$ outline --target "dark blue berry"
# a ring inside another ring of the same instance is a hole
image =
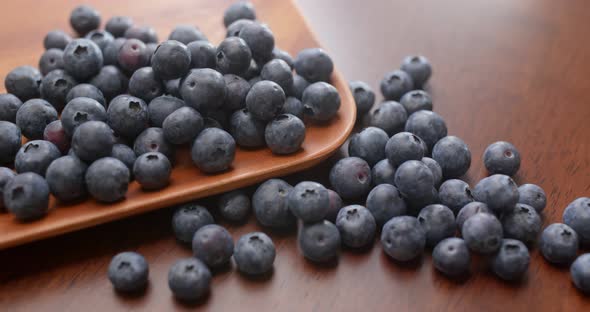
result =
[[[408,92],[402,96],[400,100],[400,104],[406,109],[408,115],[410,115],[417,111],[424,110],[432,111],[433,106],[432,99],[428,93],[422,90],[414,90],[409,92]]]
[[[502,225],[496,217],[490,213],[480,212],[481,213],[476,213],[467,219],[463,224],[461,231],[462,235],[470,250],[483,254],[490,254],[496,252],[500,247],[502,243],[503,233]]]
[[[381,81],[380,86],[381,92],[383,96],[386,100],[395,101],[399,101],[402,96],[414,88],[414,84],[411,77],[405,72],[400,70],[394,70],[386,74]]]
[[[151,43],[157,43],[159,42],[157,34],[154,28],[147,26],[139,26],[133,25],[126,30],[123,37],[130,39],[136,39],[146,44]]]
[[[563,219],[564,223],[574,229],[578,235],[581,244],[586,245],[590,243],[590,197],[580,197],[575,200],[568,205],[564,211],[563,215]]]
[[[231,117],[229,131],[232,135],[238,145],[242,147],[251,148],[261,147],[265,145],[265,123],[253,117],[251,113],[249,113],[247,109],[241,109],[234,112]]]
[[[80,5],[75,8],[71,13],[69,21],[73,29],[81,36],[85,35],[91,31],[97,29],[100,25],[101,17],[99,12],[93,8],[89,6],[85,5]]]
[[[421,138],[409,132],[401,132],[392,136],[387,142],[384,149],[388,160],[394,167],[398,167],[405,162],[411,160],[421,160],[425,154]]]
[[[212,69],[206,68],[201,68],[199,69],[192,69],[187,76],[183,79],[181,81],[180,89],[182,97],[186,103],[188,105],[200,111],[205,111],[217,108],[222,107],[225,97],[225,89],[226,91],[225,81],[222,74]]]
[[[114,98],[120,94],[125,93],[128,87],[129,82],[128,78],[124,75],[118,67],[112,65],[108,65],[103,67],[97,75],[91,79],[89,83],[95,86],[102,92],[104,96],[106,101],[110,101]]]
[[[375,236],[377,226],[375,219],[369,210],[363,206],[359,205],[351,205],[342,208],[339,212],[335,223],[340,233],[342,242],[345,245],[352,248],[360,248],[372,244]]]
[[[214,173],[228,170],[231,166],[235,157],[235,141],[230,134],[223,130],[215,128],[207,128],[202,131],[195,140],[191,149],[191,157],[196,166],[205,173]]]
[[[203,226],[215,223],[213,218],[207,209],[194,203],[187,203],[178,207],[178,208],[173,215],[172,220],[172,227],[176,238],[180,241],[186,243],[191,243],[195,233]]]
[[[404,108],[398,102],[392,101],[385,101],[378,105],[373,111],[369,113],[368,122],[370,126],[377,127],[382,129],[390,136],[404,130],[404,126],[407,120],[407,114]]]
[[[366,201],[366,206],[373,216],[378,226],[381,226],[392,218],[406,214],[407,207],[405,202],[396,187],[390,184],[381,184],[373,188],[369,194]]]
[[[129,140],[133,140],[149,126],[149,113],[147,105],[142,99],[127,95],[119,95],[111,101],[107,110],[107,118],[109,126],[114,130],[117,135]]]
[[[252,58],[257,62],[262,64],[271,59],[275,43],[274,36],[271,30],[265,25],[254,22],[256,23],[246,24],[240,29],[239,38],[243,39],[251,50]]]
[[[362,116],[371,110],[375,102],[375,94],[371,87],[366,83],[362,81],[349,81],[349,87],[353,95],[355,101],[357,112],[357,118]]]
[[[136,156],[134,151],[128,146],[124,144],[114,144],[112,149],[111,156],[112,157],[117,159],[124,163],[128,168],[131,172],[133,170],[133,166],[136,160]]]
[[[307,87],[303,92],[302,101],[304,108],[304,113],[313,120],[322,122],[323,121],[327,121],[333,118],[337,113],[341,104],[341,99],[337,89],[329,83],[323,82],[316,82]]]
[[[204,262],[209,268],[217,268],[227,264],[233,254],[234,248],[233,240],[229,232],[224,228],[215,224],[210,224],[202,227],[196,231],[192,241],[192,248],[194,256]]]
[[[399,216],[391,219],[384,225],[381,234],[381,242],[384,252],[393,259],[399,261],[409,261],[419,257],[423,253],[426,242],[426,236],[424,231],[418,220],[414,217],[408,216]]]
[[[325,82],[329,82],[334,69],[334,65],[332,60],[326,52],[320,48],[310,48],[299,51],[295,59],[294,66],[297,73],[299,75],[311,83],[322,81]]]
[[[194,258],[185,258],[177,261],[170,269],[168,275],[168,284],[173,294],[177,299],[187,301],[193,301],[205,296],[209,292],[211,280],[211,273],[205,264],[199,260]]]
[[[272,270],[276,254],[275,247],[270,237],[261,232],[254,232],[243,235],[237,242],[234,251],[234,260],[239,271],[249,275],[257,275],[264,274]]]
[[[84,198],[87,194],[85,184],[85,174],[88,166],[78,158],[70,156],[63,156],[53,161],[47,169],[46,178],[51,193],[59,199],[66,202],[77,200]]]
[[[483,155],[484,165],[490,174],[503,174],[513,176],[517,172],[520,167],[520,154],[516,148],[511,143],[503,141],[499,141],[492,144],[486,148]]]
[[[39,61],[39,67],[40,71],[43,75],[47,75],[50,72],[56,69],[64,69],[63,54],[63,50],[57,49],[49,49],[44,52],[41,57]]]
[[[77,83],[74,78],[61,69],[56,69],[49,73],[43,78],[42,83],[40,89],[42,98],[52,104],[57,111],[61,111],[66,104],[66,97],[68,93]]]
[[[304,123],[298,118],[289,114],[281,114],[268,123],[265,130],[265,140],[266,144],[274,154],[285,155],[294,153],[301,149],[301,147],[305,138],[306,129]]]
[[[87,162],[91,162],[100,158],[111,156],[112,148],[115,142],[115,140],[112,129],[105,123],[101,121],[88,121],[78,126],[75,130],[72,139],[72,148],[75,154],[82,160]]]
[[[147,261],[143,256],[135,252],[131,252],[122,252],[114,256],[111,261],[108,268],[108,276],[115,290],[123,292],[133,292],[140,291],[146,288],[148,281],[149,270]]]
[[[63,59],[65,71],[78,81],[86,81],[99,73],[103,65],[103,57],[101,49],[92,41],[88,39],[75,39],[67,45],[64,50]]]
[[[439,204],[432,204],[422,208],[417,218],[424,230],[426,237],[426,244],[432,247],[436,246],[443,239],[453,236],[455,232],[455,218],[452,210],[446,206]]]
[[[420,198],[425,194],[430,194],[434,186],[434,179],[430,170],[425,164],[417,160],[408,160],[402,164],[396,169],[395,178],[395,184],[404,197],[415,199]]]
[[[20,128],[16,125],[10,122],[6,121],[0,121],[0,150],[2,151],[0,154],[0,164],[12,164],[17,153],[21,147],[21,132]]]
[[[426,83],[432,74],[432,70],[431,65],[428,59],[423,56],[409,56],[404,58],[401,65],[401,70],[405,71],[411,77],[415,87],[420,89]]]
[[[308,224],[304,224],[300,229],[298,236],[299,247],[305,258],[311,261],[320,263],[330,261],[337,258],[341,242],[340,234],[337,227],[333,223],[324,220],[323,222]]]
[[[42,140],[34,140],[28,142],[22,146],[16,155],[14,161],[15,169],[17,173],[32,172],[36,173],[42,176],[45,176],[46,171],[51,162],[61,156],[59,149],[52,143]]]
[[[21,100],[17,97],[9,93],[4,94],[0,94],[0,121],[7,121],[12,123],[16,123],[16,115],[18,110],[23,104]]]
[[[277,84],[275,82],[263,80],[253,85],[247,95],[246,100],[246,106],[248,110],[254,117],[263,121],[269,121],[276,117],[282,110],[286,97],[282,88]]]
[[[230,37],[223,40],[218,46],[216,52],[216,64],[219,71],[223,74],[240,74],[244,72],[249,68],[252,58],[252,54],[249,47],[244,40],[238,37]]]
[[[251,209],[251,204],[250,199],[246,193],[242,190],[236,190],[223,194],[219,199],[218,206],[219,212],[224,219],[228,221],[237,223],[241,223],[246,221]]]
[[[196,27],[191,25],[178,25],[173,29],[168,38],[168,40],[174,40],[182,43],[186,45],[192,42],[197,41],[208,41],[207,37]]]
[[[293,87],[291,91],[293,97],[294,97],[300,100],[302,99],[304,90],[310,85],[310,83],[302,77],[296,74],[293,77]]]
[[[169,183],[172,167],[170,162],[166,156],[157,152],[150,152],[138,156],[133,167],[133,175],[135,179],[141,186],[145,190],[158,190],[166,187]]]
[[[193,141],[204,128],[204,124],[202,116],[195,110],[189,107],[181,107],[168,116],[164,121],[162,127],[166,140],[173,144],[185,144]]]
[[[132,95],[142,99],[147,102],[149,102],[155,98],[161,96],[164,92],[164,86],[162,82],[159,77],[157,77],[155,72],[152,67],[144,67],[135,71],[131,77],[129,81],[129,87],[128,92]]]
[[[224,109],[232,112],[244,108],[246,105],[246,97],[251,87],[249,83],[244,79],[236,75],[230,74],[224,75],[224,79],[226,86],[226,90],[223,108]]]
[[[285,114],[289,114],[293,115],[302,120],[303,120],[304,116],[304,108],[303,104],[298,98],[294,97],[287,97],[287,98],[283,106],[282,113]]]
[[[440,186],[439,191],[439,197],[441,204],[442,204],[448,207],[456,214],[467,204],[474,201],[469,185],[465,182],[461,180],[455,179],[451,179],[446,181]]]
[[[48,210],[49,198],[49,186],[43,177],[33,172],[20,173],[14,177],[4,186],[3,193],[4,204],[7,210],[13,214],[20,221],[27,221],[40,218],[46,215]]]
[[[509,281],[513,281],[521,279],[528,269],[530,260],[529,252],[526,246],[520,241],[512,239],[504,239],[499,250],[491,259],[491,267],[493,272],[502,279]]]
[[[364,129],[360,132],[353,135],[350,139],[348,149],[349,156],[354,157],[358,157],[364,159],[370,166],[374,166],[379,161],[385,158],[385,147],[389,139],[389,137],[385,131],[379,128],[373,127],[369,127]]]
[[[291,69],[292,71],[294,68],[294,60],[292,56],[286,51],[278,48],[276,46],[273,50],[273,59],[279,59],[284,61]]]
[[[371,169],[367,162],[360,158],[356,157],[348,157],[340,160],[332,167],[329,177],[332,187],[342,198],[349,199],[354,199],[363,197],[371,190]]]
[[[395,172],[396,168],[392,166],[390,162],[386,158],[376,163],[371,170],[372,180],[373,185],[385,184],[389,184],[394,185],[395,183],[394,179],[395,177]]]
[[[448,179],[461,177],[463,175],[468,171],[471,163],[471,153],[468,147],[460,138],[453,136],[446,136],[437,142],[432,149],[432,158],[439,163],[442,169],[444,178]]]
[[[173,145],[165,139],[164,133],[162,129],[156,127],[152,127],[144,130],[135,140],[133,148],[137,156],[147,153],[152,152],[158,152],[164,154],[172,163],[174,160],[175,150]]]
[[[504,213],[501,219],[505,237],[519,240],[526,244],[531,244],[535,242],[541,230],[542,220],[533,207],[525,204],[516,204],[513,209]]]
[[[44,38],[43,43],[45,49],[47,50],[52,49],[56,49],[63,50],[72,39],[70,35],[61,30],[53,30],[48,32]]]
[[[585,253],[580,256],[575,260],[570,269],[570,273],[574,284],[579,290],[585,293],[590,293],[590,253]]]
[[[468,219],[475,214],[480,213],[493,213],[489,209],[486,204],[480,202],[474,201],[467,204],[460,209],[456,216],[456,223],[458,231],[461,232],[464,223]]]
[[[253,6],[250,2],[244,1],[238,1],[230,6],[224,11],[223,20],[224,25],[227,27],[237,20],[245,19],[248,20],[256,20],[256,14]]]
[[[117,202],[125,198],[130,178],[130,171],[124,163],[115,158],[110,157],[106,157],[97,160],[90,165],[86,172],[85,180],[89,194],[99,201],[107,203]]]
[[[569,264],[576,258],[578,250],[579,244],[578,236],[574,230],[566,224],[558,223],[553,223],[544,229],[539,240],[539,249],[544,258],[548,261],[555,264]]]
[[[539,213],[543,211],[546,205],[546,195],[543,189],[537,185],[531,184],[523,184],[518,188],[519,194],[519,198],[518,202],[532,206]]]
[[[106,110],[106,101],[103,95],[102,91],[95,86],[91,84],[79,84],[70,89],[66,97],[66,104],[69,104],[69,102],[76,98],[83,97],[92,99],[100,103]],[[63,117],[63,111],[62,114]]]
[[[296,224],[296,219],[289,209],[288,204],[288,194],[292,191],[293,187],[283,180],[277,179],[270,179],[261,184],[254,193],[252,199],[252,205],[256,218],[261,225],[268,227],[280,229],[289,228]]]
[[[450,277],[456,277],[466,275],[470,269],[470,252],[464,240],[460,238],[450,237],[439,242],[434,249],[432,254],[434,267],[444,274]]]
[[[274,59],[263,65],[260,75],[263,80],[267,80],[272,81],[278,84],[286,93],[286,94],[290,94],[293,87],[293,76],[291,67],[284,61],[280,59]]]
[[[328,190],[322,185],[320,183],[308,181],[304,181],[297,184],[289,194],[288,199],[288,204],[289,208],[293,214],[304,222],[312,223],[314,222],[318,222],[324,219],[327,213],[329,206],[329,197]]]
[[[40,96],[40,87],[43,76],[41,74],[37,69],[30,66],[19,66],[8,73],[5,79],[5,85],[6,91],[18,97],[23,102]]]
[[[120,67],[125,71],[131,73],[138,69],[149,65],[151,54],[146,45],[146,44],[138,39],[127,39],[122,45],[119,49],[117,60]]]
[[[187,47],[191,55],[191,68],[209,68],[213,69],[216,68],[216,49],[210,42],[206,41],[195,41],[187,44]]]
[[[11,181],[16,175],[11,169],[4,167],[0,167],[0,211],[2,211],[5,209],[4,200],[4,189],[7,183]]]
[[[86,35],[85,38],[90,40],[94,42],[100,49],[100,50],[104,52],[105,48],[112,42],[114,41],[114,38],[112,34],[107,31],[103,30],[93,30]],[[104,63],[104,58],[103,61]]]
[[[112,34],[115,38],[119,38],[124,36],[125,32],[133,25],[133,21],[130,17],[124,16],[113,16],[106,22],[105,26],[105,30]]]
[[[168,40],[158,45],[151,58],[151,66],[155,75],[162,80],[170,80],[184,77],[190,68],[191,60],[191,54],[185,44],[175,40]]]
[[[472,192],[473,196],[476,201],[482,202],[487,204],[488,208],[498,215],[512,210],[514,206],[518,201],[519,195],[516,184],[509,176],[497,174],[481,180],[475,187]]]

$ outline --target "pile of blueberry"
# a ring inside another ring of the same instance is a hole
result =
[[[130,180],[135,179],[145,191],[158,190],[168,186],[177,147],[190,146],[191,159],[202,172],[212,174],[230,170],[235,157],[236,146],[250,149],[267,147],[275,154],[291,154],[300,150],[306,135],[306,124],[329,122],[337,113],[340,106],[340,97],[335,87],[329,83],[334,67],[331,58],[320,48],[303,49],[295,59],[275,46],[275,38],[268,26],[257,21],[253,5],[240,1],[226,10],[223,21],[227,29],[227,37],[216,47],[194,26],[180,25],[173,30],[168,39],[160,44],[153,28],[135,25],[129,17],[115,16],[108,20],[104,30],[99,29],[101,18],[96,9],[81,5],[72,11],[69,23],[80,38],[74,39],[62,31],[50,31],[44,39],[45,51],[41,57],[38,70],[30,66],[20,66],[11,71],[5,79],[7,94],[0,94],[0,165],[14,168],[16,175],[8,168],[1,168],[0,208],[6,207],[21,222],[40,218],[47,214],[50,193],[63,202],[79,201],[89,195],[101,202],[110,203],[125,199]],[[21,146],[21,134],[29,141]]]
[[[155,190],[167,186],[176,145],[191,143],[192,160],[204,172],[213,173],[229,169],[237,145],[248,148],[267,146],[277,155],[297,152],[305,136],[304,117],[311,122],[329,121],[341,106],[337,90],[328,83],[334,64],[321,49],[302,50],[294,60],[285,52],[275,48],[272,32],[257,20],[252,4],[239,2],[229,7],[223,16],[228,36],[215,48],[197,28],[179,25],[168,40],[158,45],[154,30],[148,27],[134,26],[129,18],[115,17],[108,21],[105,31],[97,30],[101,19],[96,11],[83,5],[72,12],[71,25],[84,39],[72,39],[62,32],[48,33],[39,71],[31,67],[18,67],[6,77],[7,94],[0,96],[0,129],[0,162],[14,165],[18,176],[9,168],[0,168],[0,192],[4,192],[4,205],[22,221],[45,215],[50,192],[63,201],[80,200],[87,192],[100,201],[113,202],[124,198],[130,178],[136,179],[144,189]],[[231,222],[245,222],[252,210],[259,224],[271,230],[298,229],[298,243],[303,256],[314,263],[329,262],[337,258],[341,245],[354,249],[371,247],[378,233],[384,253],[400,263],[420,258],[426,247],[431,248],[435,269],[452,278],[470,275],[471,252],[488,256],[491,270],[502,280],[517,281],[527,273],[530,259],[529,250],[539,240],[538,249],[551,264],[570,265],[573,282],[581,291],[590,292],[590,254],[578,255],[579,245],[590,244],[590,198],[578,198],[565,209],[562,223],[551,224],[541,232],[546,194],[535,184],[516,185],[512,177],[520,167],[520,153],[510,142],[492,143],[484,152],[484,164],[490,174],[472,188],[461,179],[471,166],[471,151],[460,138],[448,135],[445,120],[433,110],[432,98],[423,88],[433,73],[429,61],[420,55],[404,58],[400,69],[385,74],[380,86],[384,101],[374,108],[375,94],[366,82],[350,82],[360,121],[368,125],[349,139],[348,156],[333,165],[329,177],[332,190],[314,181],[304,181],[293,186],[281,179],[271,179],[259,185],[251,197],[244,189],[220,195],[218,208],[221,218]],[[227,230],[216,224],[209,210],[192,202],[180,206],[173,215],[172,227],[178,241],[191,246],[195,257],[178,261],[170,268],[168,279],[170,290],[181,300],[197,300],[209,292],[212,270],[234,261],[238,270],[248,276],[270,274],[276,253],[272,240],[262,232],[247,233],[235,243]],[[148,262],[136,252],[122,252],[112,259],[107,275],[117,291],[141,291],[148,282]],[[20,147],[21,133],[31,141]]]

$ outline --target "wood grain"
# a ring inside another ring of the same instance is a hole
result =
[[[206,174],[197,169],[190,158],[190,151],[185,147],[176,153],[175,165],[167,188],[157,192],[144,192],[136,181],[131,183],[125,200],[114,204],[104,204],[91,199],[73,204],[60,202],[51,197],[48,216],[40,220],[25,223],[16,221],[12,214],[0,214],[0,249],[6,248],[88,227],[157,209],[212,195],[253,184],[269,178],[288,174],[306,169],[326,159],[345,142],[354,125],[356,117],[354,103],[346,81],[336,71],[332,78],[332,84],[338,89],[341,96],[341,107],[337,116],[327,123],[319,125],[308,125],[306,133],[306,138],[300,151],[294,154],[281,156],[273,155],[269,149],[246,150],[238,148],[231,170],[218,174]],[[301,18],[298,10],[290,9],[290,15],[307,36],[308,44],[315,46],[319,45]],[[218,21],[204,24],[202,29],[207,33],[214,33],[215,36],[209,35],[210,40],[217,43],[224,38],[224,33],[219,31]],[[20,50],[21,54],[37,58],[40,51],[34,40],[30,40]],[[277,42],[289,42],[291,33],[277,33]],[[13,68],[0,60],[1,75]],[[170,31],[165,27],[159,27],[161,39]],[[45,25],[36,25],[41,30],[52,29]],[[102,12],[108,17],[118,11]],[[272,27],[275,22],[271,19],[267,21]],[[298,50],[287,50],[294,54]],[[179,3],[179,8],[187,4]],[[298,41],[299,47],[304,42]],[[280,29],[281,21],[276,28]]]
[[[434,63],[434,75],[428,88],[435,98],[435,110],[446,119],[450,134],[461,136],[471,148],[474,158],[466,180],[473,185],[486,174],[480,157],[487,144],[500,139],[512,141],[522,154],[522,167],[516,179],[520,183],[529,182],[541,185],[548,193],[548,206],[544,214],[545,225],[560,221],[564,207],[575,198],[590,195],[590,95],[589,91],[590,43],[586,40],[590,17],[586,1],[520,0],[451,0],[447,1],[425,0],[405,1],[299,0],[305,14],[346,78],[366,80],[375,87],[385,72],[398,66],[401,57],[413,53],[424,53]],[[512,311],[585,311],[590,305],[590,299],[580,294],[571,284],[568,269],[548,265],[534,248],[527,278],[517,285],[500,282],[488,270],[484,259],[475,260],[470,278],[462,281],[450,281],[434,271],[428,252],[419,263],[400,265],[387,259],[377,242],[370,251],[358,252],[343,250],[339,262],[333,266],[316,266],[304,260],[297,249],[295,233],[270,233],[277,246],[274,274],[266,280],[249,280],[232,269],[215,273],[211,295],[196,306],[179,305],[171,296],[166,284],[167,270],[175,259],[190,256],[190,250],[174,242],[169,224],[171,208],[0,252],[0,306],[6,311],[104,311],[133,310],[164,311],[203,308],[215,311]],[[18,51],[29,44],[39,44],[47,25],[64,28],[69,4],[47,4],[24,0],[5,5],[0,15],[3,42],[10,42],[0,47],[0,60],[15,62],[6,68],[37,61],[33,56],[20,56]],[[140,22],[153,24],[164,34],[176,23],[193,21],[214,38],[222,9],[229,1],[175,1],[165,4],[113,1],[109,0],[97,4],[102,11],[130,14]],[[135,250],[145,255],[150,263],[150,287],[142,297],[115,296],[105,276],[106,268],[113,254],[124,250]],[[261,19],[269,21],[275,31],[286,36],[279,43],[293,51],[313,42],[289,15],[288,2],[256,0]],[[332,160],[287,179],[292,182],[313,178],[324,182]],[[229,227],[236,240],[243,233],[260,229],[252,218],[247,225]],[[31,10],[42,13],[34,23],[20,23],[32,15]],[[214,198],[203,203],[214,208]]]

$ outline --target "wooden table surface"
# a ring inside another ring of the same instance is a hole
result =
[[[552,0],[416,0],[412,1],[298,0],[310,23],[346,78],[365,80],[375,87],[385,71],[398,67],[402,56],[418,53],[428,56],[435,68],[428,90],[433,93],[435,110],[446,119],[450,134],[462,137],[472,150],[473,160],[466,179],[472,185],[486,174],[480,157],[487,145],[497,140],[508,140],[516,145],[522,156],[522,166],[516,178],[518,183],[530,182],[541,185],[548,194],[548,205],[544,214],[544,224],[560,221],[563,208],[575,198],[590,195],[590,46],[587,39],[590,26],[590,11],[585,0],[556,1]],[[0,311],[106,311],[142,309],[152,311],[187,310],[204,307],[218,311],[415,311],[419,310],[480,311],[581,311],[590,308],[590,298],[582,295],[572,286],[567,269],[548,265],[534,248],[528,275],[522,282],[515,284],[502,283],[487,270],[484,259],[476,259],[471,277],[461,281],[450,281],[433,270],[429,252],[419,261],[406,265],[395,264],[384,255],[378,243],[370,250],[362,252],[343,250],[338,263],[332,266],[317,266],[303,259],[298,250],[294,233],[270,233],[278,249],[274,273],[265,280],[249,280],[232,269],[214,273],[211,295],[194,306],[182,305],[173,300],[166,283],[167,268],[178,258],[190,256],[190,250],[178,244],[171,233],[170,223],[171,209],[163,210],[0,252]],[[71,2],[21,0],[4,4],[0,14],[0,76],[19,64],[36,64],[37,59],[18,53],[22,48],[37,45],[41,54],[41,41],[48,27],[66,28]],[[107,16],[114,12],[134,16],[139,22],[156,26],[162,37],[177,23],[216,25],[228,1],[200,1],[176,0],[158,4],[109,0],[95,4]],[[112,255],[124,250],[135,250],[145,255],[150,264],[150,285],[143,297],[116,296],[106,277],[106,270]],[[297,36],[297,45],[285,47],[292,50],[314,42],[299,32],[299,25],[290,25],[289,14],[280,14],[289,5],[282,1],[256,0],[260,17],[283,34],[279,44],[289,35]],[[325,183],[331,160],[318,167],[288,178],[292,183],[304,179],[317,179]],[[260,229],[252,218],[247,225],[229,227],[235,239],[247,232]],[[222,30],[212,27],[202,27],[213,38],[221,38]],[[205,200],[204,205],[214,205],[213,200]]]

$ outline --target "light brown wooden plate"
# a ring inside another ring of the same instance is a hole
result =
[[[131,183],[125,200],[115,204],[103,204],[91,199],[74,205],[65,205],[51,198],[49,215],[42,219],[28,223],[22,223],[15,220],[11,214],[0,213],[0,249],[23,244],[157,209],[253,184],[272,177],[281,176],[308,168],[325,159],[343,143],[353,128],[356,116],[353,100],[346,81],[336,70],[332,78],[332,83],[339,91],[342,103],[338,116],[331,122],[325,125],[309,125],[302,151],[288,156],[275,156],[267,149],[253,151],[238,149],[232,169],[225,173],[214,175],[205,175],[193,165],[186,149],[178,151],[170,186],[158,192],[143,192],[136,182]],[[197,24],[215,45],[221,41],[225,33],[221,20],[222,13],[218,5],[207,7],[206,1],[178,1],[177,5],[186,6],[186,11],[175,7],[174,12],[187,12],[173,20],[162,16],[163,12],[148,5],[142,8],[141,15],[118,2],[109,0],[96,5],[103,15],[103,21],[115,14],[130,14],[138,23],[152,25],[159,31],[160,41],[165,38],[175,24]],[[13,48],[3,49],[0,55],[0,75],[3,79],[8,71],[19,65],[36,65],[42,50],[42,40],[45,33],[54,28],[69,29],[67,18],[69,12],[53,11],[51,7],[42,5],[33,9],[55,16],[55,20],[48,20],[42,24],[34,23],[24,30],[24,34],[10,33],[0,34],[0,42],[11,42]],[[268,24],[274,32],[278,46],[295,55],[300,49],[319,45],[312,32],[294,3],[290,1],[265,1],[263,5],[257,6],[258,18]]]

